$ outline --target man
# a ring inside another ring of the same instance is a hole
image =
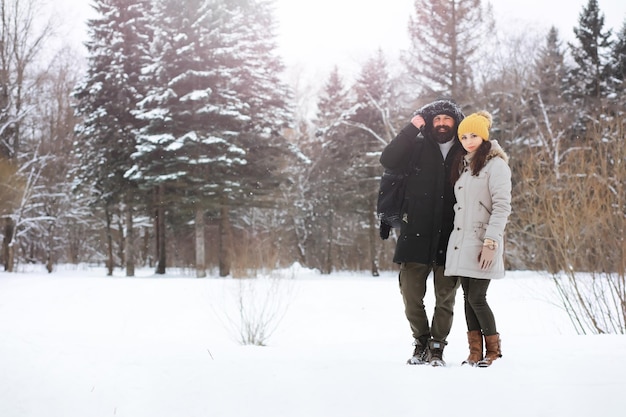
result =
[[[419,109],[411,121],[383,150],[380,161],[385,168],[392,170],[401,170],[413,161],[414,169],[408,179],[401,215],[402,222],[393,261],[400,264],[399,283],[405,307],[405,314],[409,322],[414,338],[414,352],[407,364],[430,364],[434,366],[445,366],[443,352],[452,324],[455,298],[459,283],[457,277],[445,277],[444,270],[447,244],[453,227],[454,215],[454,194],[452,185],[449,179],[452,162],[462,148],[456,134],[458,125],[464,117],[460,108],[451,100],[438,100]],[[424,306],[427,278],[432,270],[434,274],[435,306],[431,327]]]

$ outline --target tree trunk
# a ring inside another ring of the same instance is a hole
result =
[[[376,246],[378,235],[376,227],[377,221],[376,215],[373,209],[369,217],[369,254],[371,261],[371,268],[372,276],[377,277],[379,276],[378,253]]]
[[[15,272],[15,256],[14,245],[12,241],[8,246],[8,260],[7,265],[8,267],[7,272]]]
[[[296,251],[298,258],[298,262],[303,266],[307,264],[306,261],[306,225],[302,228],[305,232],[301,237],[298,226],[298,222],[295,217],[295,215],[291,215],[292,220],[294,233],[294,237],[296,244]],[[303,222],[307,222],[304,219]]]
[[[106,223],[107,258],[107,276],[113,276],[114,265],[113,248],[113,244],[111,224],[111,215],[108,205],[105,209]]]
[[[332,265],[333,255],[332,257],[333,243],[333,231],[334,215],[333,210],[330,210],[327,221],[326,242],[326,249],[324,265],[322,273],[325,274],[331,274],[333,269]]]
[[[231,264],[231,243],[232,243],[229,217],[227,204],[223,204],[221,208],[220,224],[219,229],[219,273],[220,277],[225,277],[230,274]]]
[[[52,273],[54,264],[53,256],[54,246],[54,237],[55,229],[54,225],[51,221],[48,226],[47,240],[46,249],[46,269],[48,273]]]
[[[164,190],[162,186],[159,186],[156,194],[156,214],[155,212],[156,230],[157,256],[157,263],[156,274],[165,274],[166,270],[166,256],[165,233],[165,209],[163,203],[162,204]]]
[[[195,221],[196,261],[196,278],[202,278],[206,277],[206,268],[205,235],[204,212],[201,208],[197,208],[196,211]]]
[[[143,241],[142,248],[141,259],[143,266],[147,266],[151,268],[154,266],[153,259],[150,248],[150,233],[149,228],[145,227],[143,230]]]
[[[126,265],[126,253],[125,249],[126,245],[126,234],[124,225],[124,221],[122,213],[118,211],[118,225],[119,235],[118,254],[118,258],[120,262],[120,266]]]
[[[134,238],[134,232],[133,217],[132,208],[130,205],[126,205],[126,249],[125,253],[126,265],[126,276],[130,277],[135,276],[135,261]]]
[[[5,264],[5,268],[4,268],[6,272],[13,272],[14,264],[13,240],[15,225],[11,217],[5,217],[4,231],[3,248],[3,256]]]

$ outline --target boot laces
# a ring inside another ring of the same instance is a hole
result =
[[[414,347],[413,357],[414,357],[420,360],[424,360],[426,358],[427,352],[427,347],[419,342],[415,341],[417,342],[414,342],[415,349]]]

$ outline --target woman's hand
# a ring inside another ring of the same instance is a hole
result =
[[[496,242],[490,239],[485,239],[483,246],[478,258],[479,263],[482,270],[486,270],[490,268],[493,264],[495,258],[496,252],[498,246]]]

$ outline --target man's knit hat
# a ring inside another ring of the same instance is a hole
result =
[[[464,115],[458,105],[454,101],[445,99],[440,99],[428,104],[417,110],[415,114],[422,116],[427,126],[432,127],[433,121],[437,115],[444,114],[451,116],[455,120],[457,127],[463,119]]]
[[[492,115],[486,111],[480,111],[469,115],[459,124],[457,133],[459,138],[465,134],[473,133],[481,137],[485,141],[489,141],[489,130],[492,124]]]

